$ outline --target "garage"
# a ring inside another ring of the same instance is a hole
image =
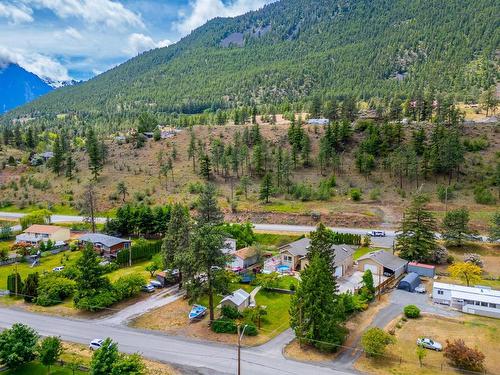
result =
[[[375,275],[379,273],[376,265],[369,264],[365,264],[364,267],[363,271],[365,271],[369,270]]]
[[[334,276],[338,277],[342,277],[343,275],[343,266],[341,265],[336,267],[335,266],[334,275]]]

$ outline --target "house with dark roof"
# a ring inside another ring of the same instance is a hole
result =
[[[367,270],[371,271],[373,275],[393,276],[398,277],[402,275],[407,270],[408,261],[405,260],[387,251],[381,250],[368,253],[361,257],[357,261],[357,267],[359,271],[364,272]]]
[[[99,252],[101,256],[110,257],[115,257],[118,252],[125,249],[129,249],[132,241],[99,233],[88,233],[80,236],[78,240],[81,246],[85,246],[87,244],[92,244],[95,250]]]
[[[303,238],[289,244],[283,246],[279,249],[280,251],[281,265],[288,266],[291,270],[296,271],[303,270],[307,265],[309,261],[307,256],[310,249],[310,238]],[[338,245],[332,245],[332,250],[335,254],[334,265],[334,272],[336,277],[343,277],[348,275],[352,272],[354,263],[353,257],[355,250],[353,246],[342,244]]]

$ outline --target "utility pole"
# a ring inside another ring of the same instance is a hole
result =
[[[237,327],[238,342],[237,353],[237,375],[241,375],[241,343],[242,337],[247,326],[246,323],[243,327],[243,329],[240,334],[240,330],[241,324],[238,324]]]
[[[133,266],[132,265],[132,253],[131,248],[132,250],[132,246],[131,242],[127,245],[129,245],[129,267]],[[129,236],[129,241],[131,240]]]

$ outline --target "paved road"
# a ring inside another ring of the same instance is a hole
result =
[[[216,374],[236,374],[236,348],[232,346],[185,339],[185,338],[169,336],[156,332],[143,331],[121,326],[110,325],[99,321],[88,321],[49,316],[8,308],[0,308],[0,328],[7,328],[16,322],[26,324],[34,328],[43,336],[56,335],[65,340],[82,344],[88,344],[93,338],[110,337],[119,344],[121,351],[129,353],[139,352],[145,357],[153,360],[157,360],[188,368],[197,373]],[[243,348],[242,353],[242,374],[249,375],[271,375],[280,374],[303,375],[307,374],[322,375],[342,375],[355,374],[350,370],[336,370],[332,367],[324,367],[318,364],[309,364],[287,360],[273,351],[268,351],[257,348]]]
[[[308,233],[316,229],[314,226],[279,224],[262,224],[254,223],[254,228],[260,231],[275,232]],[[393,230],[384,230],[387,237],[376,237],[372,238],[372,244],[375,246],[391,248],[393,245],[395,234]],[[83,222],[86,218],[81,216],[59,215],[52,215],[51,222],[54,223]],[[335,227],[331,227],[332,230],[337,232],[363,235],[372,230],[382,230],[377,228],[355,228]],[[0,212],[0,218],[7,219],[18,219],[26,215],[22,213],[4,212]],[[105,223],[107,218],[99,217],[95,219],[97,223]],[[13,226],[12,230],[21,230],[20,226]]]

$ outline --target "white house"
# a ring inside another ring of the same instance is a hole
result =
[[[70,240],[70,230],[69,228],[50,225],[44,225],[34,224],[29,227],[20,234],[16,236],[16,243],[22,243],[35,246],[42,242],[52,241],[55,245],[61,245]]]
[[[228,266],[231,270],[236,271],[240,271],[245,269],[256,264],[258,259],[258,255],[256,249],[252,247],[247,247],[236,251],[231,254],[232,258],[230,262],[228,262]]]
[[[460,310],[465,313],[500,318],[500,291],[491,289],[492,288],[481,286],[469,287],[458,285],[436,282],[434,282],[432,296],[434,302],[441,304],[448,305],[453,308]]]

